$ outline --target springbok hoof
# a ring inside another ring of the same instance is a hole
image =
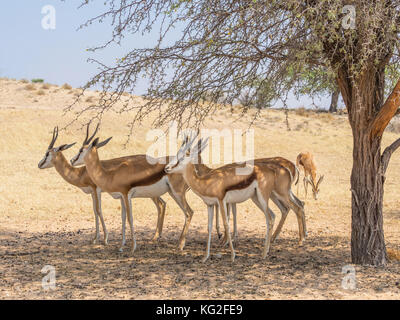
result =
[[[209,256],[208,254],[207,256],[203,257],[202,261],[201,259],[202,263],[204,263],[208,260]]]
[[[179,249],[177,250],[183,251],[183,250],[185,246],[185,242],[180,242],[182,243],[179,243],[177,247]]]
[[[262,258],[263,260],[267,259],[269,251],[268,249],[268,251],[263,253],[262,256]]]

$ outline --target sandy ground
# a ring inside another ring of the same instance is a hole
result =
[[[133,257],[128,252],[118,253],[120,237],[120,203],[107,195],[103,195],[103,212],[110,235],[110,242],[108,246],[90,244],[95,229],[90,197],[64,181],[54,169],[40,170],[36,166],[45,153],[54,126],[67,124],[74,114],[63,115],[62,108],[72,100],[77,91],[53,86],[43,90],[40,84],[28,91],[25,83],[0,78],[0,299],[215,299],[398,299],[400,295],[400,263],[392,260],[386,268],[356,267],[357,288],[353,290],[342,289],[342,267],[350,263],[350,231],[351,221],[349,179],[351,167],[352,147],[351,131],[345,115],[335,115],[289,112],[291,131],[287,131],[282,111],[266,110],[255,124],[255,157],[282,156],[294,161],[300,151],[311,151],[315,156],[319,172],[325,175],[318,202],[308,197],[305,207],[309,235],[304,246],[297,246],[297,221],[291,212],[279,238],[273,245],[268,260],[261,260],[265,223],[264,216],[251,202],[238,205],[239,242],[235,244],[237,259],[232,265],[228,248],[220,248],[214,231],[211,259],[203,264],[201,258],[205,250],[207,227],[206,207],[191,191],[187,195],[188,202],[195,211],[184,252],[177,251],[176,245],[184,220],[184,215],[168,195],[162,196],[167,202],[167,210],[162,240],[151,243],[157,216],[153,203],[147,199],[135,199],[133,203],[134,221],[139,246]],[[124,150],[129,116],[122,117],[110,112],[105,116],[101,132],[102,139],[113,135],[113,141],[99,153],[102,159],[144,152],[150,143],[144,139],[151,120],[135,129],[134,138]],[[396,250],[400,249],[400,216],[398,192],[400,153],[393,156],[387,174],[384,203],[384,224],[387,247]],[[210,128],[247,128],[251,115],[247,115],[234,122],[238,114],[231,115],[225,110],[219,110],[205,125]],[[56,289],[48,292],[42,289],[42,268],[46,265],[53,265],[56,271]],[[83,140],[83,132],[77,124],[60,133],[57,145]],[[397,135],[389,132],[384,135],[384,145],[388,145]],[[78,146],[64,152],[68,160],[77,152]],[[304,200],[304,191],[300,188],[299,197]],[[96,98],[96,92],[86,94]],[[279,218],[278,209],[273,208]]]

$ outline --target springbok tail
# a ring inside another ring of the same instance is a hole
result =
[[[291,190],[290,189],[289,195],[292,201],[293,201],[299,206],[304,209],[304,205],[305,203],[295,196]]]
[[[300,176],[299,170],[297,166],[298,165],[295,165],[295,169],[296,173],[295,175],[296,179],[295,184],[296,186],[299,180],[299,174]]]

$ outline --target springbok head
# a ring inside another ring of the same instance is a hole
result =
[[[192,146],[194,142],[197,138],[197,134],[193,137],[185,137],[185,138],[178,152],[176,157],[172,158],[172,160],[166,165],[165,170],[166,173],[183,173],[184,170],[187,164],[192,161],[197,163],[198,157],[201,153],[208,145],[208,139],[201,138],[193,148]]]
[[[97,138],[92,142],[93,139],[97,133],[97,132],[99,128],[99,124],[97,124],[96,128],[93,134],[89,137],[89,133],[90,123],[87,125],[86,136],[81,147],[78,152],[70,161],[73,166],[82,165],[84,165],[84,160],[85,156],[89,150],[91,150],[93,147],[100,148],[106,145],[112,138],[112,137],[109,138],[99,143],[99,138]]]
[[[320,185],[324,178],[324,175],[321,175],[316,183],[315,184],[314,179],[310,179],[309,177],[306,177],[306,183],[308,183],[310,184],[312,188],[313,194],[314,199],[316,200],[318,199],[318,195],[320,188],[319,190]]]
[[[38,164],[38,169],[43,169],[50,168],[54,166],[54,161],[57,157],[57,153],[68,149],[72,147],[76,143],[70,144],[64,144],[60,146],[55,148],[54,145],[58,137],[58,127],[54,127],[52,139],[48,147],[44,157]]]

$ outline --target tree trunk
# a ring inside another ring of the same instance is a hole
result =
[[[381,135],[371,137],[371,125],[374,118],[383,104],[383,94],[382,77],[384,77],[384,69],[366,74],[355,84],[347,77],[345,71],[339,72],[338,84],[348,111],[348,115],[353,134],[353,166],[351,176],[352,208],[351,245],[351,253],[352,263],[366,265],[385,266],[387,258],[383,227],[383,213],[384,173],[381,156]]]
[[[351,251],[352,263],[365,265],[384,266],[386,263],[386,251],[383,228],[383,216],[382,212],[383,204],[384,180],[381,174],[381,152],[380,148],[381,140],[377,139],[371,142],[369,132],[358,132],[354,135],[353,158],[353,165],[351,177],[352,207],[352,220]]]
[[[330,113],[337,112],[337,110],[339,95],[340,93],[339,88],[337,88],[332,92],[331,99],[331,103],[329,109],[329,111]]]

